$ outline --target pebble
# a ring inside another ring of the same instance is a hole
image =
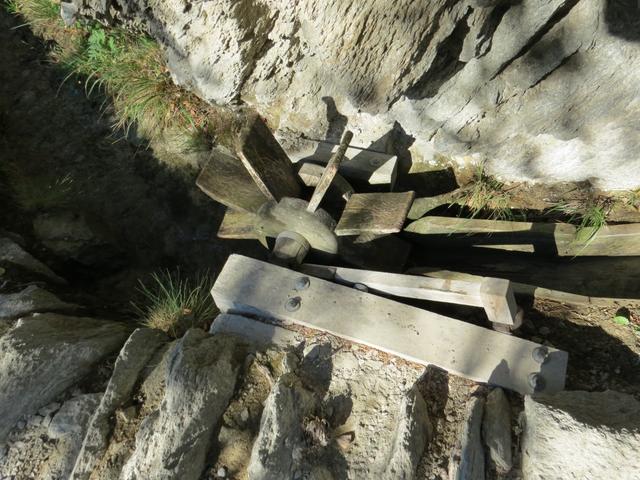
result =
[[[216,473],[217,477],[222,478],[226,478],[227,472],[226,467],[220,467],[217,471]]]
[[[245,408],[241,413],[240,415],[241,419],[243,422],[247,422],[249,418],[249,412],[247,408]]]

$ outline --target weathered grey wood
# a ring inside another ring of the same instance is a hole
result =
[[[508,280],[484,277],[479,281],[456,280],[432,278],[421,276],[390,273],[311,264],[301,265],[301,271],[307,274],[349,285],[362,284],[368,287],[369,291],[378,292],[402,297],[480,307],[484,308],[490,321],[516,327],[517,306],[512,288]]]
[[[338,171],[339,166],[344,156],[346,150],[353,137],[353,133],[348,130],[344,132],[339,148],[331,157],[317,185],[309,202],[307,209],[310,212],[314,212],[318,207],[325,195]]]
[[[640,304],[640,299],[589,296],[541,287],[525,283],[511,281],[511,286],[515,294],[524,295],[538,299],[542,299],[575,305],[585,305],[608,306],[619,305]],[[484,276],[458,272],[429,267],[415,267],[406,272],[415,275],[424,275],[432,278],[458,280],[481,283]]]
[[[329,280],[333,280],[343,284],[352,285],[357,283],[365,285],[373,292],[379,292],[402,297],[482,307],[483,303],[481,298],[480,283],[463,281],[440,279],[417,276],[331,266],[305,264],[301,266],[301,272]]]
[[[364,233],[374,233],[378,234],[393,233],[401,231],[415,194],[415,192],[393,192],[353,194],[346,205],[335,231],[338,236],[351,235],[358,235]]]
[[[273,252],[273,256],[277,263],[283,265],[296,265],[301,263],[311,247],[306,238],[296,232],[288,231],[283,231],[277,236]]]
[[[300,186],[294,173],[291,162],[282,148],[262,119],[257,115],[251,115],[247,120],[246,124],[241,130],[238,137],[236,147],[237,155],[242,161],[249,174],[263,194],[269,199],[278,201],[284,197],[298,197],[301,192]]]
[[[264,202],[269,198],[263,194],[239,159],[212,148],[209,159],[196,181],[196,185],[206,194],[213,199],[233,209],[252,212],[256,212]]]
[[[320,165],[306,162],[299,164],[298,175],[306,187],[313,187],[317,186],[324,171],[324,167]],[[353,187],[337,172],[331,185],[346,202],[354,192]]]
[[[396,181],[398,160],[395,155],[352,146],[345,152],[345,157],[339,169],[339,173],[350,179],[365,182],[371,185],[388,185],[391,190]],[[309,161],[326,164],[334,151],[338,148],[336,144],[324,141],[301,140],[297,143],[303,142],[307,144],[304,150],[290,156],[294,162]]]
[[[230,239],[257,239],[258,237],[256,233],[256,220],[257,218],[255,213],[241,211],[227,208],[222,221],[218,229],[217,235],[219,238]]]
[[[217,306],[224,312],[261,316],[303,325],[378,349],[424,365],[433,364],[467,378],[512,389],[524,394],[534,393],[527,377],[532,373],[538,373],[544,380],[543,392],[553,392],[563,389],[567,362],[567,353],[549,347],[550,354],[542,365],[534,360],[533,351],[540,345],[526,340],[506,335],[390,300],[382,297],[312,277],[307,288],[298,289],[300,273],[243,256],[231,255],[211,291]]]
[[[553,253],[559,256],[633,256],[640,255],[640,224],[631,224],[607,226],[602,228],[589,240],[591,229],[585,229],[579,232],[574,225],[555,223],[512,222],[504,221],[427,216],[411,223],[405,230],[410,233],[423,235],[422,240],[451,244],[474,245],[520,251],[531,251],[545,253]],[[416,239],[421,239],[416,234]]]
[[[307,202],[301,199],[293,198],[284,198],[279,202],[268,202],[262,206],[257,215],[256,229],[258,237],[271,237],[276,238],[282,231],[293,231],[303,236],[310,244],[313,249],[331,254],[337,253],[338,249],[337,239],[333,231],[335,223],[327,213],[320,209],[313,213],[307,211]]]

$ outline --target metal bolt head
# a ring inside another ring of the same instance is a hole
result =
[[[295,282],[294,288],[296,291],[300,291],[304,290],[308,288],[310,284],[310,281],[309,277],[303,276],[304,277],[299,277]]]
[[[532,353],[533,360],[540,364],[543,364],[549,354],[549,349],[545,346],[541,346],[535,348]]]
[[[530,373],[528,376],[528,382],[530,386],[533,390],[534,392],[538,392],[544,389],[545,387],[545,382],[543,377],[538,373]]]
[[[300,308],[301,302],[301,298],[299,297],[292,297],[287,300],[285,304],[285,310],[292,312],[296,311]]]

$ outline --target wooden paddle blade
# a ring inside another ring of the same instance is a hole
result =
[[[351,235],[359,235],[363,233],[384,234],[393,233],[401,231],[414,198],[415,193],[411,192],[394,192],[355,194],[351,196],[340,219],[335,231],[338,236]]]
[[[263,120],[257,115],[252,115],[244,128],[240,132],[236,147],[236,152],[250,175],[260,190],[268,199],[278,201],[284,197],[300,197],[301,189],[293,169],[292,163]]]
[[[196,185],[206,194],[213,199],[235,210],[250,212],[257,212],[261,205],[267,201],[267,197],[263,194],[239,159],[215,149],[212,149],[209,159],[196,181]]]
[[[240,211],[227,208],[223,219],[218,230],[217,235],[219,238],[230,239],[258,239],[258,235],[256,229],[256,214],[249,212]]]

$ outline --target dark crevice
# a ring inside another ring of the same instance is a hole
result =
[[[557,70],[564,66],[567,63],[579,52],[579,48],[566,56],[553,68],[537,80],[525,90],[525,92],[535,87],[550,76]]]
[[[511,6],[511,4],[507,3],[508,4],[500,5],[494,8],[485,22],[484,21],[478,35],[478,42],[476,46],[475,53],[477,58],[484,56],[488,52],[489,52],[492,46],[493,35],[505,14]]]
[[[545,35],[560,21],[561,21],[578,2],[580,0],[568,0],[563,6],[559,8],[549,19],[529,40],[521,49],[518,53],[506,61],[496,72],[489,80],[493,80],[505,70],[516,60],[525,54]]]
[[[459,19],[454,29],[444,42],[442,42],[438,45],[435,57],[429,68],[411,88],[407,91],[406,96],[411,99],[420,99],[434,96],[442,85],[464,67],[467,63],[459,61],[459,57],[463,47],[464,41],[470,29],[468,25],[467,20],[473,10],[469,9],[464,16]]]

